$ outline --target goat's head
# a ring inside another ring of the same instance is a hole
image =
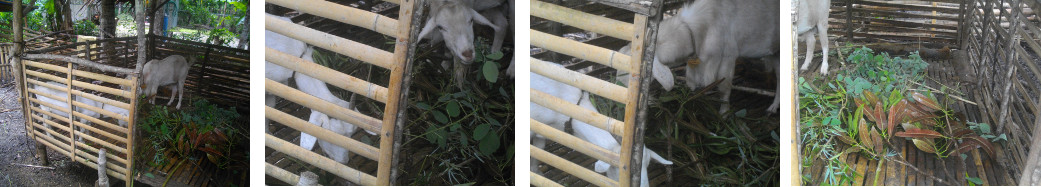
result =
[[[447,47],[455,57],[462,59],[464,64],[469,64],[473,61],[476,54],[473,45],[474,36],[473,31],[473,24],[475,21],[480,24],[489,26],[496,30],[500,29],[489,21],[489,20],[468,6],[456,1],[447,1],[443,2],[430,3],[431,13],[420,33],[419,38],[423,38],[435,30],[441,33]]]

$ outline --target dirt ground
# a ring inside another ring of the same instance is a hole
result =
[[[25,130],[23,115],[19,102],[19,94],[13,85],[9,83],[0,85],[0,187],[7,186],[93,186],[97,178],[96,170],[82,164],[76,163],[65,156],[52,150],[47,151],[51,169],[23,166],[19,164],[37,165],[41,163],[35,157],[34,143],[28,137]],[[114,179],[110,176],[110,182],[113,186],[124,185],[123,181]]]

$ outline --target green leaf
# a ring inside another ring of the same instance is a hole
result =
[[[478,125],[474,130],[474,140],[481,140],[486,137],[487,134],[490,129],[490,124],[480,124],[482,125]]]
[[[498,67],[499,67],[497,63],[493,61],[486,61],[482,69],[484,77],[488,82],[492,82],[493,83],[497,81],[499,72],[498,71]]]
[[[151,173],[145,173],[145,176],[151,178],[155,178],[155,176]]]
[[[500,60],[504,55],[501,51],[497,51],[497,52],[492,53],[485,56],[487,58],[493,60]]]
[[[448,123],[448,118],[446,115],[439,111],[431,111],[432,115],[434,115],[435,120],[443,124],[446,123]]]
[[[500,145],[500,141],[498,135],[495,133],[488,133],[487,137],[483,138],[480,142],[479,145],[480,152],[484,155],[490,155],[496,151],[499,147]]]
[[[416,107],[423,110],[429,110],[433,107],[425,103],[423,103],[421,102],[416,104]]]
[[[975,185],[982,185],[983,183],[982,179],[975,177],[968,177],[967,173],[966,175],[966,178],[970,184]]]
[[[449,102],[448,102],[445,109],[448,115],[452,117],[458,117],[460,114],[460,107],[457,101],[451,101]]]

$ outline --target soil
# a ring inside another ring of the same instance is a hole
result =
[[[24,117],[19,100],[20,97],[17,90],[11,83],[0,86],[0,186],[93,186],[97,178],[97,171],[85,165],[75,162],[68,157],[48,148],[47,155],[50,164],[46,166],[54,169],[26,166],[22,165],[40,165],[40,159],[36,158],[34,144],[26,133]],[[115,186],[125,185],[124,181],[110,177],[110,185]]]

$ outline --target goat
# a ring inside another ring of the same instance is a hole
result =
[[[298,72],[294,74],[297,86],[301,91],[344,108],[351,108],[350,103],[335,96],[328,88],[325,82],[314,78],[302,73]],[[347,122],[337,119],[331,118],[327,115],[316,110],[312,109],[309,119],[310,123],[317,125],[323,128],[345,136],[351,136],[357,129],[357,127]],[[310,151],[316,142],[320,145],[325,153],[332,159],[344,164],[346,164],[349,158],[347,150],[329,142],[319,140],[315,137],[306,133],[301,132],[301,138],[300,146]],[[313,56],[314,48],[307,48],[303,53],[302,58],[307,61],[314,61]],[[375,132],[367,132],[374,135]]]
[[[582,91],[577,88],[540,75],[532,72],[530,75],[530,82],[531,88],[536,90],[541,91],[564,100],[568,102],[577,104],[581,97]],[[564,130],[565,125],[571,118],[568,116],[557,112],[534,103],[530,103],[531,118],[560,130]],[[530,133],[535,146],[540,148],[544,148],[546,144],[546,139],[540,135]],[[538,172],[539,161],[531,158],[531,171]]]
[[[69,114],[61,110],[69,107],[69,103],[64,100],[59,100],[39,95],[34,94],[36,98],[42,102],[51,104],[61,109],[52,108],[42,104],[40,106],[41,110],[49,112],[62,117],[69,117]],[[104,104],[104,103],[81,96],[73,95],[73,100],[91,106],[99,108],[118,114],[129,116],[129,112],[128,110],[111,105]],[[48,87],[33,84],[32,89],[55,96],[65,98],[69,96],[68,92],[53,89]],[[80,107],[73,107],[74,111],[94,118],[100,118],[100,113]],[[66,85],[58,82],[48,81],[47,84],[59,87],[66,87]],[[90,124],[88,120],[84,118],[78,118],[78,122],[88,125]],[[127,122],[119,119],[119,124],[126,128]],[[79,128],[80,132],[85,134],[88,130],[85,128]],[[49,120],[53,118],[49,115],[43,115],[44,119]],[[82,136],[79,136],[76,141],[83,142]],[[44,123],[45,128],[51,128],[48,124]],[[44,132],[49,136],[51,136],[49,132]]]
[[[154,60],[150,61],[144,65],[142,72],[143,81],[141,81],[142,94],[148,96],[150,99],[149,103],[153,104],[159,87],[173,84],[168,103],[165,105],[171,105],[174,99],[174,94],[178,95],[178,102],[175,108],[179,109],[183,100],[184,84],[190,68],[195,62],[195,58],[190,57],[186,59],[185,57],[178,55],[172,55],[160,60]]]
[[[688,57],[694,56],[701,60],[702,64],[685,66],[687,87],[694,89],[706,86],[718,80],[724,79],[717,89],[722,93],[722,100],[729,102],[729,96],[733,86],[732,81],[737,58],[776,58],[779,51],[779,22],[776,18],[779,14],[779,2],[768,0],[735,0],[731,1],[697,1],[684,5],[675,16],[663,20],[659,29],[654,59],[653,75],[668,91],[673,83],[671,71],[664,67],[684,65]],[[774,103],[767,111],[776,111],[779,100],[775,96]],[[721,113],[729,109],[729,104],[724,104],[720,109]]]
[[[440,37],[444,40],[447,48],[453,53],[453,57],[460,59],[463,64],[469,65],[474,58],[475,54],[473,46],[473,22],[491,27],[497,32],[504,32],[501,27],[494,24],[475,10],[473,6],[478,5],[484,6],[485,3],[476,3],[472,1],[448,0],[442,0],[440,1],[429,1],[430,15],[420,33],[418,38],[425,38],[435,30],[440,33]],[[437,38],[435,36],[432,43],[436,43]]]
[[[815,42],[813,30],[817,31],[823,51],[823,59],[820,69],[820,73],[826,75],[828,70],[828,58],[829,44],[827,32],[828,28],[828,20],[831,4],[830,0],[800,0],[798,6],[798,18],[796,22],[797,33],[801,39],[806,41],[807,50],[805,60],[800,69],[804,71],[808,69],[810,63],[812,62]]]
[[[612,151],[616,153],[620,153],[622,147],[614,136],[605,130],[590,125],[584,122],[577,120],[572,120],[572,126],[575,136],[601,147]],[[644,145],[644,153],[641,168],[641,187],[645,187],[649,186],[647,172],[647,168],[650,160],[653,159],[659,163],[670,166],[672,162],[665,159]],[[608,177],[615,180],[619,180],[619,168],[598,160],[595,164],[594,171],[601,173],[606,172]],[[591,101],[588,93],[583,93],[578,106],[594,111],[598,111]]]

